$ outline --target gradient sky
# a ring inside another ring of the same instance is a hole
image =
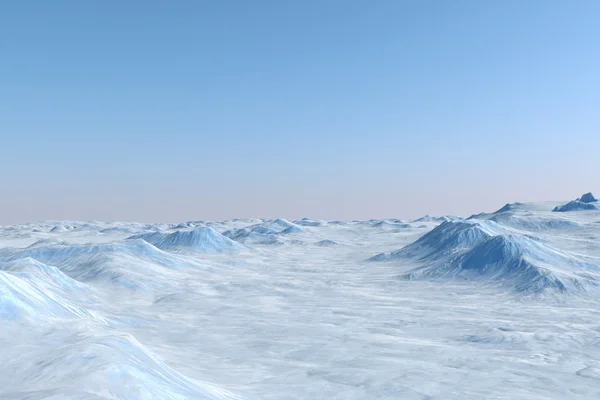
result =
[[[153,1],[23,1],[4,2],[0,7],[0,163],[1,171],[0,224],[54,219],[168,221],[246,217],[309,217],[329,219],[408,218],[428,214],[463,215],[500,208],[505,202],[572,199],[589,190],[599,189],[600,113],[600,1],[507,0],[451,0]]]

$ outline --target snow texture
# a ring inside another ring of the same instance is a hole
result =
[[[594,196],[588,193],[571,202],[511,203],[494,212],[475,214],[468,218],[427,216],[408,223],[398,219],[360,221],[282,220],[191,221],[172,224],[151,224],[91,221],[55,221],[0,227],[0,400],[43,399],[240,399],[290,400],[307,399],[600,399],[600,323],[600,216]]]

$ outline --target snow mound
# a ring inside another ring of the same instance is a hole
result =
[[[600,206],[596,204],[598,201],[591,192],[583,194],[580,198],[571,201],[561,206],[556,206],[552,211],[559,212],[565,212],[587,210],[600,210]]]
[[[276,239],[280,241],[277,237],[278,232],[260,225],[256,226],[229,230],[224,232],[223,236],[227,237],[237,242],[243,243],[264,244],[268,244],[269,241]]]
[[[330,240],[326,239],[315,243],[315,245],[322,247],[326,247],[337,246],[338,244],[337,242]]]
[[[493,213],[495,214],[502,213],[515,210],[521,209],[524,205],[523,203],[516,202],[514,203],[508,203]]]
[[[386,220],[381,220],[383,221],[376,222],[373,226],[373,227],[382,228],[403,229],[409,229],[413,227],[411,225],[407,223],[403,223],[393,222]]]
[[[399,250],[388,253],[381,253],[376,255],[369,260],[374,261],[383,261],[406,257],[417,257],[420,259],[438,259],[465,249],[469,249],[481,243],[500,232],[505,230],[494,222],[490,221],[470,220],[462,221],[448,221],[444,222],[414,242]]]
[[[304,229],[300,226],[283,219],[278,219],[273,221],[268,221],[248,226],[243,228],[227,230],[222,235],[226,237],[241,243],[266,244],[280,244],[281,240],[275,238],[276,236],[304,232]]]
[[[268,237],[261,238],[255,241],[254,243],[260,245],[278,246],[286,244],[286,242],[280,238],[276,236],[266,236]]]
[[[304,229],[303,229],[298,226],[294,226],[291,226],[278,233],[281,234],[290,234],[304,232]]]
[[[178,231],[170,233],[160,232],[146,233],[132,236],[128,239],[142,239],[162,250],[170,250],[187,249],[201,252],[212,253],[216,253],[238,251],[244,248],[240,244],[221,234],[211,228],[206,227],[187,231]]]
[[[577,291],[590,286],[597,286],[600,282],[600,266],[582,260],[573,255],[540,243],[526,236],[517,234],[500,234],[489,238],[464,253],[460,256],[441,263],[417,268],[408,272],[404,277],[408,279],[431,278],[460,278],[470,280],[482,280],[507,285],[520,292],[537,292],[549,289],[554,289],[560,292]]]
[[[294,224],[302,226],[310,226],[315,227],[326,226],[328,222],[321,220],[313,220],[306,218],[302,218],[301,220],[297,220],[293,222]]]

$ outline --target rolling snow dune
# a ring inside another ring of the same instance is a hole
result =
[[[561,206],[557,206],[553,211],[558,212],[581,211],[582,210],[599,210],[598,206],[595,204],[583,202],[577,200],[573,200]]]

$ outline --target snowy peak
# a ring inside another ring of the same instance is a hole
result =
[[[443,252],[449,249],[461,249],[473,247],[495,234],[496,230],[502,229],[494,223],[489,221],[464,220],[466,221],[450,221],[444,222],[406,248],[416,252],[423,250],[429,253],[431,249],[434,252]]]
[[[508,203],[493,213],[496,214],[502,213],[518,209],[522,206],[523,206],[523,203],[516,202],[514,203]]]
[[[499,225],[491,221],[469,220],[445,221],[444,222],[414,242],[399,250],[394,251],[390,253],[381,253],[376,255],[369,260],[374,261],[384,261],[398,258],[413,257],[424,259],[433,260],[448,257],[452,254],[463,250],[472,248],[477,245],[504,230]]]
[[[293,225],[292,225],[279,232],[281,234],[290,234],[302,232],[304,231],[303,229],[297,226]]]
[[[555,212],[568,212],[572,211],[593,210],[600,210],[599,206],[596,204],[598,201],[591,192],[583,194],[580,198],[569,202],[561,206],[557,206],[552,210]]]
[[[600,285],[600,266],[583,260],[574,255],[541,243],[526,235],[504,231],[493,226],[475,224],[456,223],[449,225],[443,224],[404,249],[421,249],[436,240],[440,245],[436,251],[425,253],[427,262],[422,266],[411,270],[403,276],[409,280],[425,278],[457,278],[469,280],[482,280],[489,283],[506,285],[520,292],[534,293],[549,289],[555,289],[561,292],[574,292],[588,287]],[[442,247],[450,247],[442,252]],[[412,251],[409,255],[419,254]]]
[[[562,292],[577,291],[590,286],[597,286],[600,282],[600,266],[583,261],[572,255],[542,244],[522,235],[506,235],[502,234],[490,238],[466,253],[460,258],[436,267],[424,268],[409,272],[406,277],[413,278],[420,274],[426,275],[430,277],[458,277],[466,279],[484,279],[491,283],[507,285],[520,292],[538,292],[548,289],[554,289]]]
[[[466,253],[461,262],[464,269],[480,269],[485,266],[497,263],[504,263],[511,262],[525,256],[531,256],[536,257],[538,252],[542,256],[551,252],[542,248],[544,247],[531,239],[521,235],[507,234],[502,234],[490,238]]]
[[[591,192],[589,192],[584,194],[577,200],[583,203],[591,203],[596,202],[598,201]]]

